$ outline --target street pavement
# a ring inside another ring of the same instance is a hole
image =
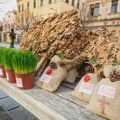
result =
[[[35,116],[34,116],[28,111],[18,103],[15,101],[4,92],[0,89],[0,120],[37,120]]]
[[[38,119],[23,107],[18,103],[15,101],[4,92],[0,89],[0,120],[38,120]],[[0,46],[9,47],[10,47],[10,44],[6,43],[0,43]],[[19,49],[19,44],[15,44],[15,48],[18,49]]]
[[[10,47],[10,44],[5,42],[0,42],[0,46],[6,47]],[[18,49],[19,49],[19,44],[17,43],[13,46]]]

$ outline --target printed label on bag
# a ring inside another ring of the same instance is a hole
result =
[[[18,87],[23,87],[22,79],[20,78],[16,78],[16,82]]]
[[[40,81],[42,81],[46,83],[49,83],[52,78],[52,76],[45,74],[44,74],[40,77]]]
[[[115,92],[115,88],[113,87],[108,86],[104,85],[101,85],[99,89],[98,94],[106,97],[113,98],[114,98]]]
[[[95,85],[87,82],[82,82],[80,86],[79,92],[82,92],[88,94],[88,95],[92,95]]]
[[[3,72],[1,68],[0,71],[0,75],[3,75]]]
[[[9,82],[9,77],[7,72],[6,74],[6,77]]]

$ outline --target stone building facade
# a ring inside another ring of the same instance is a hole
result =
[[[0,32],[1,32],[3,27],[2,26],[2,22],[0,20]]]
[[[52,15],[55,13],[59,13],[72,9],[76,9],[79,13],[80,19],[81,17],[81,22],[85,24],[85,26],[92,28],[95,28],[103,26],[107,26],[119,27],[120,25],[120,0],[17,0],[18,6],[18,12],[22,12],[25,10],[31,10],[29,11],[33,13],[33,15],[39,18],[47,18],[47,17]]]
[[[25,12],[23,11],[28,10],[32,13],[33,13],[34,16],[39,18],[44,17],[42,18],[47,18],[47,17],[52,15],[56,13],[60,13],[71,9],[75,9],[74,7],[66,3],[66,0],[17,0],[18,8],[18,12]]]
[[[87,26],[90,27],[95,27],[104,26],[113,27],[111,26],[116,27],[120,27],[120,0],[85,0],[84,3],[83,17],[85,14],[84,20],[88,21],[87,22]]]
[[[10,34],[11,29],[14,29],[15,32],[16,28],[15,26],[16,16],[16,11],[9,11],[9,13],[8,11],[3,19],[3,24],[2,22],[3,27],[2,36],[2,41],[7,41],[7,40],[9,36],[9,32]]]
[[[0,43],[2,40],[2,33],[3,27],[2,26],[2,22],[0,20]]]

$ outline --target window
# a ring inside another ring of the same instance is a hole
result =
[[[36,0],[34,0],[34,8],[36,8]]]
[[[52,0],[49,0],[49,4],[52,4]]]
[[[69,0],[66,0],[66,3],[69,3]]]
[[[19,4],[19,13],[20,11],[21,6]]]
[[[22,4],[22,11],[24,11],[24,4]]]
[[[43,0],[40,0],[40,6],[43,6]]]
[[[91,16],[98,16],[99,14],[99,10],[100,4],[98,3],[96,4],[92,4],[90,8],[91,14]]]
[[[29,2],[27,2],[27,10],[29,10],[29,6],[30,6]]]
[[[79,0],[77,0],[77,9],[79,9],[79,4],[80,6]]]
[[[112,0],[111,13],[117,13],[118,1],[119,0]]]
[[[74,6],[74,0],[72,0],[72,6]]]

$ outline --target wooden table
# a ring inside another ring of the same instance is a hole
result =
[[[86,111],[85,109],[86,103],[80,101],[70,95],[73,90],[73,88],[68,86],[64,84],[62,84],[59,88],[57,92],[53,93],[48,92],[42,89],[39,89],[35,87],[33,89],[27,90],[21,90],[17,88],[15,84],[12,84],[8,83],[6,79],[4,79],[0,78],[0,88],[5,92],[11,97],[24,107],[39,119],[42,120],[104,120],[106,119],[99,116],[95,115]]]

